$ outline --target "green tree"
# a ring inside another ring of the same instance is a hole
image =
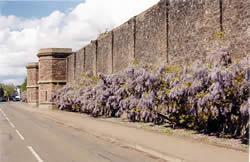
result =
[[[26,77],[22,85],[21,86],[21,91],[23,92],[27,90],[27,77]]]
[[[15,90],[15,85],[13,84],[5,84],[3,87],[4,91],[4,95],[8,97],[9,98],[14,94]]]
[[[1,83],[0,86],[0,96],[1,98],[4,94],[4,90]]]

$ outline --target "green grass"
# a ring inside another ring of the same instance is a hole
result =
[[[150,123],[144,123],[146,124],[142,124],[141,128],[151,128],[155,125],[154,124]]]
[[[245,148],[249,148],[249,145],[245,144],[241,144],[242,147]]]
[[[162,130],[165,131],[163,132],[169,135],[175,134],[174,133],[171,129],[167,128],[166,128]]]

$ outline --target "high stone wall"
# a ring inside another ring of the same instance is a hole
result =
[[[222,27],[225,32],[225,38],[224,42],[228,45],[232,47],[232,54],[233,58],[238,59],[239,59],[245,56],[250,55],[250,1],[248,0],[223,0],[222,3],[222,10],[223,8],[222,15]]]
[[[83,48],[81,49],[75,53],[76,60],[75,75],[75,80],[78,81],[80,80],[82,75],[85,71],[84,68],[85,68],[84,66],[85,62],[84,58],[85,60],[85,48]]]
[[[113,72],[118,72],[123,70],[127,67],[133,62],[134,58],[134,52],[135,52],[134,48],[135,44],[134,45],[135,39],[135,33],[134,35],[135,27],[135,18],[133,18],[124,24],[113,30]]]
[[[160,2],[144,12],[134,17],[127,22],[107,33],[102,34],[97,40],[91,42],[80,50],[76,52],[75,59],[72,54],[68,59],[67,70],[68,68],[68,83],[72,83],[76,80],[80,79],[80,75],[84,72],[91,71],[95,75],[100,72],[108,74],[116,72],[122,71],[134,61],[145,64],[152,64],[158,66],[165,63],[185,65],[183,64],[190,64],[196,60],[206,61],[209,56],[217,54],[220,48],[225,47],[231,47],[232,49],[234,58],[241,58],[249,54],[250,34],[249,24],[250,20],[250,2],[245,0],[160,0]]]
[[[72,83],[75,79],[74,80],[75,74],[75,53],[72,53],[71,55],[67,57],[67,83]]]
[[[27,66],[27,84],[28,91],[27,95],[29,103],[39,103],[39,106],[53,105],[50,99],[55,89],[59,86],[77,83],[81,78],[81,73],[89,71],[95,75],[100,72],[108,74],[121,71],[135,61],[141,64],[152,64],[156,66],[166,63],[183,65],[190,64],[196,60],[207,61],[207,57],[218,53],[219,49],[225,47],[230,47],[232,50],[232,56],[238,60],[250,54],[250,0],[160,0],[160,2],[144,12],[134,17],[127,22],[107,33],[102,34],[97,40],[91,41],[88,45],[73,53],[71,49],[58,48],[42,49],[38,53],[39,60],[39,64],[36,63],[37,70],[32,70],[33,64]]]
[[[101,35],[97,40],[97,52],[96,63],[96,67],[97,73],[101,73],[100,72],[107,74],[111,74],[113,72],[112,70],[113,62],[112,64],[113,58],[113,53],[112,48],[113,44],[112,43],[112,39],[113,35],[112,32],[107,32],[109,33],[105,33],[102,37]]]
[[[138,63],[148,63],[157,65],[158,64],[166,63],[167,61],[167,23],[167,16],[166,18],[167,13],[166,6],[167,2],[166,0],[162,0],[156,5],[139,15],[136,17],[135,44],[135,58]]]
[[[168,19],[169,25],[169,58],[171,65],[176,63],[181,64],[187,64],[192,63],[193,60],[205,60],[208,55],[215,54],[218,48],[217,45],[217,41],[215,37],[215,33],[220,31],[220,9],[218,0],[195,0],[191,1],[183,0],[174,0],[169,5]]]
[[[96,59],[97,49],[96,45],[97,43],[96,41],[92,41],[91,43],[86,46],[85,47],[85,69],[84,67],[85,72],[93,72],[91,73],[96,74]]]

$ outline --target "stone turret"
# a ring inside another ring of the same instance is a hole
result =
[[[39,75],[38,63],[36,62],[32,63],[27,64],[26,69],[27,67],[27,102],[32,105],[37,106],[38,102],[38,95],[39,91],[38,86],[39,88],[38,83],[38,73]]]
[[[58,86],[62,86],[66,84],[67,76],[66,71],[67,73],[67,62],[66,57],[72,53],[72,49],[66,48],[49,48],[45,49],[40,49],[38,54],[39,60],[39,78],[38,82],[39,86],[39,107],[42,108],[52,108],[53,106],[51,101],[50,101],[52,94],[57,87]]]

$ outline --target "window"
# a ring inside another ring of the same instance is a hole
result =
[[[47,91],[45,91],[45,101],[47,101]]]

